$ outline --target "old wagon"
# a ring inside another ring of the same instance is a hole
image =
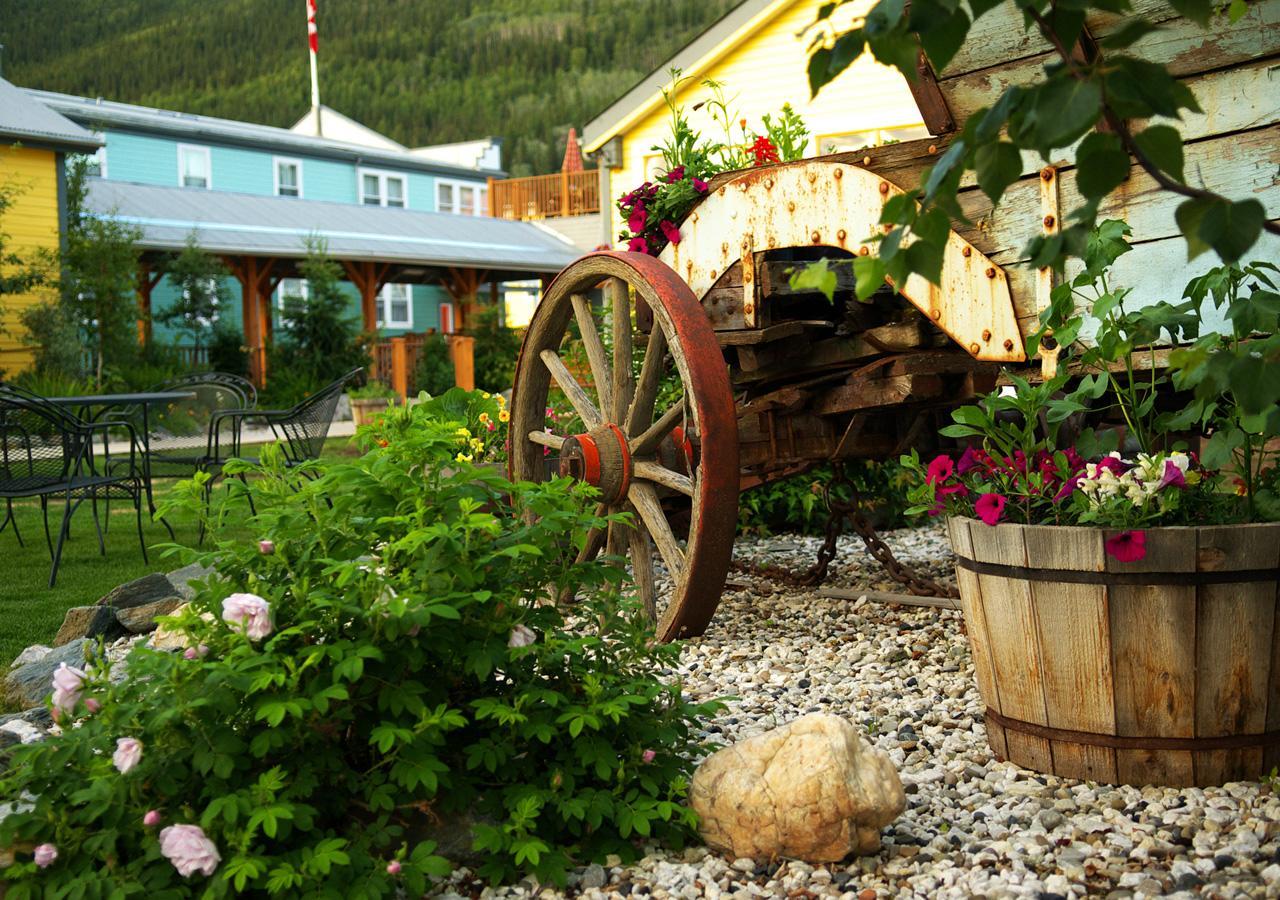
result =
[[[662,639],[702,633],[713,615],[730,568],[739,490],[831,460],[890,457],[908,448],[927,446],[946,410],[994,386],[1001,366],[1052,366],[1052,359],[1028,360],[1024,343],[1048,301],[1054,275],[1025,266],[1019,251],[1036,231],[1052,232],[1079,201],[1070,164],[1028,166],[997,209],[974,187],[960,194],[970,223],[949,235],[940,281],[887,285],[866,305],[854,300],[851,283],[841,282],[834,298],[791,290],[786,272],[805,260],[867,253],[885,202],[913,185],[944,148],[955,122],[994,100],[1007,84],[1031,78],[1048,51],[1015,23],[983,18],[990,40],[971,42],[940,80],[925,71],[916,98],[936,138],[722,175],[680,226],[681,239],[656,257],[600,251],[570,264],[549,287],[524,340],[513,396],[511,467],[516,478],[543,478],[548,452],[558,458],[561,471],[597,486],[604,509],[633,511],[637,528],[616,525],[589,536],[579,553],[627,555],[641,595],[654,612]],[[1184,123],[1188,164],[1208,186],[1259,197],[1273,218],[1280,209],[1280,147],[1276,91],[1268,85],[1270,60],[1280,49],[1280,3],[1257,4],[1239,23],[1219,22],[1210,34],[1168,12],[1164,29],[1149,39],[1148,55],[1191,85],[1210,113]],[[1129,219],[1139,248],[1123,262],[1132,271],[1162,274],[1136,283],[1135,300],[1163,299],[1186,280],[1185,248],[1171,212],[1178,199],[1164,196],[1136,165],[1126,183],[1103,204],[1102,216]],[[545,414],[552,385],[567,396],[582,423],[572,434],[553,433]],[[1122,26],[1124,17],[1101,15],[1088,28],[1098,38]],[[593,305],[588,294],[603,284],[606,303]]]

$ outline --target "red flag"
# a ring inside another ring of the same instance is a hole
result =
[[[307,26],[309,47],[312,53],[318,52],[318,32],[316,22],[316,0],[307,0]]]

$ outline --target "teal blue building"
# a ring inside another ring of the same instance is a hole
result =
[[[174,301],[176,291],[159,272],[165,258],[194,234],[200,246],[223,257],[237,276],[226,285],[233,302],[218,317],[243,328],[249,349],[261,352],[276,325],[284,296],[306,296],[307,287],[295,268],[309,235],[320,236],[349,273],[353,313],[383,336],[457,329],[471,299],[501,294],[503,283],[550,276],[574,257],[574,247],[544,228],[489,217],[488,181],[503,176],[498,139],[408,149],[325,106],[288,129],[28,89],[32,97],[96,134],[105,144],[91,160],[90,209],[124,219],[139,227],[154,283],[144,288],[144,302],[153,316]],[[155,338],[172,342],[178,337],[155,325]]]

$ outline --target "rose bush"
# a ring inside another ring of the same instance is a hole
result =
[[[218,539],[209,552],[169,551],[214,567],[189,605],[166,624],[186,636],[186,653],[133,650],[126,679],[114,685],[104,658],[58,671],[55,688],[64,728],[49,740],[17,748],[1,781],[0,846],[13,849],[16,861],[0,872],[10,898],[139,894],[387,896],[423,894],[451,865],[437,854],[428,833],[465,814],[474,823],[473,844],[488,859],[481,873],[495,881],[527,872],[562,881],[566,868],[615,853],[630,859],[645,838],[681,843],[694,821],[683,800],[692,763],[703,751],[695,720],[712,706],[692,704],[658,673],[672,669],[678,649],[658,644],[633,600],[619,591],[620,571],[599,563],[575,564],[575,544],[597,520],[590,491],[566,481],[516,485],[457,461],[459,423],[425,405],[394,410],[360,434],[366,451],[359,459],[289,470],[273,447],[224,503],[250,492],[257,510],[252,538]],[[182,486],[176,503],[202,508],[198,479]],[[570,585],[581,599],[570,617],[551,601]]]

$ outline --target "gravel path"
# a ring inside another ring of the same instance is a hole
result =
[[[572,874],[569,893],[592,897],[837,897],[861,900],[877,897],[1280,897],[1280,799],[1266,784],[1235,783],[1216,790],[1112,787],[1043,776],[995,760],[986,743],[981,704],[959,612],[826,599],[737,573],[706,636],[687,643],[680,671],[694,697],[738,696],[707,728],[722,743],[734,742],[812,711],[832,712],[862,725],[873,742],[892,756],[908,794],[907,811],[884,832],[881,854],[818,868],[790,860],[725,860],[701,848],[678,852],[655,849],[634,866],[591,866]],[[950,579],[950,554],[941,530],[930,528],[885,535],[900,560],[940,579]],[[819,539],[788,537],[739,540],[734,551],[739,560],[803,569],[813,561]],[[832,571],[831,585],[895,589],[854,538],[846,538]],[[528,881],[483,896],[560,896]],[[475,896],[480,887],[462,870],[444,893]]]

